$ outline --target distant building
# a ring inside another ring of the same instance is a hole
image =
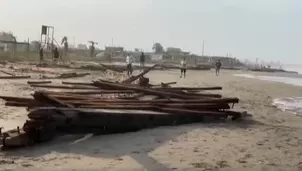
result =
[[[105,54],[108,55],[112,55],[113,57],[116,56],[120,56],[124,54],[124,48],[122,47],[105,47]]]
[[[179,48],[169,47],[167,49],[166,47],[166,52],[169,53],[180,53],[183,51]]]
[[[10,50],[19,51],[29,51],[29,43],[25,41],[23,42],[17,42],[15,37],[12,33],[0,32],[0,49],[4,51],[12,51]]]
[[[12,33],[0,32],[0,41],[12,41],[12,42],[16,41],[15,35],[14,37]]]
[[[0,50],[5,51],[7,51],[12,48],[12,43],[10,42],[15,42],[16,40],[12,33],[0,32]]]
[[[153,61],[160,61],[164,59],[164,54],[154,54],[156,53],[150,55],[150,59]]]
[[[85,44],[78,44],[77,48],[81,50],[88,50],[87,45]]]

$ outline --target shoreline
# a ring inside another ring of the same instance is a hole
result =
[[[281,69],[269,68],[266,68],[262,69],[247,69],[250,71],[256,72],[260,72],[275,73],[279,73],[277,72],[284,73],[299,74],[297,71],[292,71]]]

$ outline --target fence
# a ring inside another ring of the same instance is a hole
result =
[[[5,61],[39,61],[39,55],[40,43],[38,42],[31,42],[33,43],[25,42],[20,42],[10,41],[0,40],[0,60]],[[62,57],[64,61],[73,60],[90,60],[94,61],[99,60],[94,57],[90,58],[90,52],[87,48],[87,50],[77,49],[68,49],[67,55],[64,55],[63,50],[63,48],[59,48],[60,54]],[[44,60],[51,60],[53,59],[53,55],[51,49],[44,49]],[[96,54],[100,52],[101,51],[97,50],[95,52]]]

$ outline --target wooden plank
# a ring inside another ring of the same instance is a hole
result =
[[[32,87],[44,88],[48,88],[61,89],[81,89],[85,90],[83,89],[88,90],[100,90],[100,88],[94,87],[78,86],[68,86],[64,85],[66,86],[62,85],[43,85],[31,84]]]
[[[219,99],[185,99],[181,100],[169,99],[149,100],[136,100],[126,99],[128,100],[120,99],[95,99],[92,101],[96,101],[100,103],[102,102],[105,103],[110,103],[115,104],[113,103],[123,104],[127,103],[140,104],[160,104],[169,103],[167,104],[176,103],[202,103],[206,104],[213,103],[211,104],[232,103],[238,103],[240,99],[236,98],[221,98]]]
[[[52,104],[56,106],[58,105],[60,107],[65,107],[74,108],[74,106],[59,100],[56,98],[43,92],[35,92],[34,95],[35,100],[43,102]]]
[[[174,87],[160,88],[162,87],[158,88],[154,88],[152,89],[159,90],[180,90],[184,91],[199,90],[197,91],[206,90],[222,90],[222,87],[218,86],[216,87]]]
[[[27,81],[28,84],[48,84],[52,83],[52,81]]]
[[[15,74],[7,71],[1,70],[0,71],[1,72],[11,76],[15,76]]]
[[[0,79],[26,79],[31,78],[31,76],[0,76]]]
[[[21,102],[32,102],[36,101],[32,98],[19,97],[7,96],[0,96],[0,99],[2,99],[6,101],[10,101]]]
[[[70,78],[83,77],[88,75],[92,75],[89,73],[77,73],[73,72],[75,73],[64,73],[58,76],[57,78]]]
[[[146,74],[156,67],[158,65],[152,65],[154,66],[144,69],[144,71],[139,74],[135,76],[130,77],[122,82],[122,83],[129,84],[133,82]]]
[[[79,82],[70,82],[62,81],[62,84],[73,85],[81,85],[90,86],[94,86],[92,82],[91,83]]]
[[[44,106],[43,104],[39,104],[39,103],[35,101],[36,102],[21,102],[11,101],[7,101],[5,104],[5,106],[21,107],[27,107],[31,108],[36,107],[40,107]]]
[[[49,93],[54,94],[68,94],[72,95],[77,94],[81,95],[100,94],[128,94],[135,93],[135,91],[129,90],[90,90],[84,91],[79,90],[75,91],[59,91],[61,92],[53,91],[43,91],[45,92],[49,94]]]
[[[104,89],[107,88],[112,87],[109,89],[116,89],[127,90],[131,90],[135,91],[140,92],[151,95],[156,95],[160,97],[184,99],[200,99],[200,97],[193,96],[189,96],[175,93],[169,92],[160,91],[147,88],[136,87],[132,86],[122,85],[124,84],[112,83],[104,82],[98,81],[100,82],[94,82],[94,83],[96,86],[104,88]]]

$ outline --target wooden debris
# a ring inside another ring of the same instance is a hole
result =
[[[41,84],[49,84],[53,82],[51,81],[27,81],[28,84],[36,84],[34,85]]]
[[[70,82],[62,81],[62,84],[73,85],[82,85],[89,86],[93,86],[93,85],[92,81],[91,83],[83,82]]]
[[[47,88],[62,89],[79,89],[94,90],[100,90],[100,89],[95,87],[81,86],[74,86],[58,85],[45,85],[35,84],[31,84],[32,87]]]
[[[168,83],[160,87],[145,87],[129,84],[138,78],[142,79],[147,70],[146,70],[135,77],[130,78],[121,83],[115,83],[103,80],[91,82],[62,82],[63,85],[43,85],[47,81],[41,82],[33,81],[28,83],[33,87],[64,89],[74,89],[76,90],[59,92],[51,91],[35,91],[32,98],[1,96],[0,97],[6,101],[5,105],[10,106],[25,107],[29,108],[28,119],[22,127],[12,130],[4,132],[0,132],[0,141],[5,148],[26,146],[50,140],[57,135],[85,133],[104,134],[119,133],[133,131],[160,126],[184,124],[200,122],[224,120],[230,117],[234,120],[241,118],[242,113],[230,110],[234,103],[239,103],[239,98],[224,98],[219,94],[200,93],[200,91],[209,90],[221,90],[221,87],[167,87]],[[140,85],[145,86],[145,83]]]
[[[129,84],[133,82],[146,74],[156,67],[158,65],[154,65],[151,67],[146,69],[141,73],[135,76],[132,76],[122,82],[123,83]]]
[[[15,74],[7,71],[1,70],[0,71],[1,72],[11,76],[15,76]]]
[[[61,79],[72,78],[83,77],[91,74],[89,73],[65,73],[61,74],[59,76],[53,77],[49,77],[44,75],[43,78],[46,79]]]
[[[153,89],[160,90],[175,90],[190,91],[196,91],[211,90],[222,90],[222,87],[170,87],[166,88],[155,88]]]
[[[0,76],[0,79],[26,79],[31,78],[31,76]]]
[[[74,91],[62,91],[58,92],[50,91],[45,91],[46,93],[57,94],[79,94],[88,95],[105,94],[128,94],[135,93],[135,91],[129,90],[78,90]]]
[[[91,74],[89,73],[64,73],[60,75],[56,78],[70,78],[83,77]]]
[[[167,88],[171,86],[169,85],[177,84],[177,82],[170,82],[164,83],[162,82],[161,84],[157,85],[154,86],[161,86],[163,88]]]
[[[198,99],[201,97],[199,96],[192,96],[180,94],[169,92],[154,90],[153,89],[137,87],[124,85],[122,84],[115,83],[111,83],[99,81],[98,82],[94,82],[94,85],[104,89],[114,89],[129,90],[133,90],[135,91],[144,93],[152,95],[156,95],[160,97],[171,98],[188,99]]]
[[[6,101],[10,101],[21,102],[31,102],[35,100],[32,98],[19,97],[5,96],[0,96],[0,99],[2,99]]]

